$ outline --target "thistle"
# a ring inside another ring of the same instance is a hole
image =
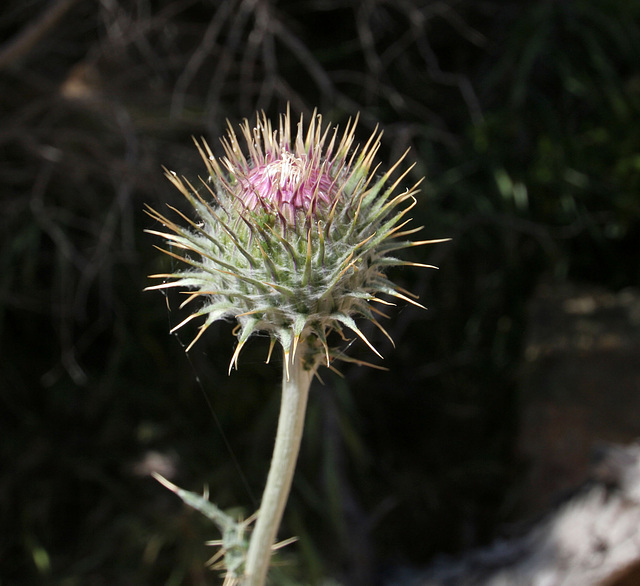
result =
[[[284,349],[283,395],[273,460],[247,556],[242,584],[262,585],[266,577],[269,557],[289,491],[303,426],[308,388],[320,363],[332,368],[333,359],[351,360],[332,341],[332,331],[345,341],[350,330],[380,356],[356,323],[358,317],[369,320],[391,339],[377,318],[385,315],[376,305],[394,305],[388,298],[396,298],[421,307],[414,296],[389,280],[384,272],[390,267],[402,265],[436,268],[428,265],[400,260],[393,255],[397,250],[444,240],[411,241],[408,237],[422,228],[407,228],[409,211],[415,204],[417,186],[397,192],[411,166],[392,181],[391,177],[407,154],[382,175],[373,164],[382,136],[376,129],[362,148],[354,144],[357,118],[342,133],[323,126],[321,116],[314,113],[305,132],[302,117],[293,136],[289,112],[284,114],[276,131],[265,115],[259,116],[253,129],[247,120],[241,127],[242,143],[231,126],[222,142],[225,155],[218,160],[205,141],[195,142],[208,173],[195,184],[169,170],[165,174],[195,209],[196,220],[171,207],[187,226],[183,227],[150,208],[147,212],[168,231],[147,230],[165,239],[170,249],[162,251],[188,266],[173,273],[152,275],[164,282],[148,289],[182,288],[188,291],[183,306],[197,302],[197,308],[171,331],[177,330],[195,318],[203,319],[187,351],[216,320],[235,318],[237,342],[228,369],[237,368],[240,351],[252,334],[265,331],[271,339],[267,362],[277,341]]]

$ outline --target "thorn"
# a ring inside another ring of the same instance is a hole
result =
[[[347,362],[356,364],[360,366],[364,366],[372,368],[383,371],[389,371],[389,368],[378,365],[361,360],[345,356],[338,357],[338,359]]]
[[[185,294],[189,294],[189,297],[179,305],[179,309],[181,309],[202,294],[199,292],[192,293],[188,291],[182,291],[179,293]]]
[[[424,226],[419,226],[419,227],[399,232],[394,231],[393,235],[387,237],[390,238],[400,238],[408,236],[412,234],[414,234],[424,229]]]
[[[179,490],[179,487],[168,480],[158,473],[152,470],[151,476],[161,484],[176,494]]]
[[[356,327],[355,330],[352,326],[353,331],[365,342],[374,353],[382,359],[384,359],[384,358],[371,343],[361,331]]]
[[[272,550],[275,551],[293,543],[297,541],[298,541],[298,537],[291,537],[275,544],[272,546]]]
[[[338,314],[333,316],[336,320],[344,325],[350,329],[358,335],[376,355],[383,359],[383,357],[376,349],[357,326],[352,318],[346,315],[342,315]]]
[[[398,286],[394,288],[396,289],[395,290],[400,292],[416,300],[419,299],[419,295],[407,290],[407,289]]]
[[[295,357],[298,345],[300,339],[300,335],[296,334],[293,339],[292,345],[291,356],[291,360],[295,360]]]
[[[162,284],[146,287],[145,287],[144,291],[148,291],[165,289],[173,287],[177,287],[182,286],[181,283],[177,282],[162,283]],[[152,277],[156,278],[157,277],[161,277],[159,276],[154,275],[150,277]],[[173,275],[168,275],[169,277],[174,278]]]
[[[369,241],[376,236],[377,232],[373,232],[371,235],[356,245],[356,248],[361,248]]]
[[[271,338],[267,357],[266,362],[266,364],[269,364],[275,344],[276,340],[275,338]]]
[[[220,539],[220,541],[210,542],[206,542],[206,545],[220,546],[222,548],[214,554],[210,559],[205,562],[205,566],[212,568],[216,562],[222,558],[225,554],[227,550],[223,547],[223,543]]]
[[[396,347],[395,343],[391,336],[383,326],[378,322],[374,319],[372,319],[373,324],[380,329],[383,333],[389,340],[394,348]]]
[[[311,258],[312,254],[311,231],[310,227],[307,231],[307,249],[303,277],[302,282],[303,286],[309,285],[311,278]]]
[[[237,314],[234,317],[236,318],[251,315],[259,313],[261,313],[265,310],[261,309],[257,309],[253,310]]]
[[[433,265],[408,261],[403,261],[402,264],[404,266],[410,266],[424,268],[429,268],[439,270],[439,267]]]
[[[397,306],[397,304],[375,297],[372,298],[368,300],[371,301],[373,301],[384,305],[391,306]]]
[[[328,368],[333,372],[339,376],[343,379],[345,378],[344,374],[340,372],[337,368],[332,365],[329,365]]]
[[[257,518],[259,514],[259,510],[250,515],[247,519],[243,520],[243,525],[246,527],[253,523]]]
[[[325,351],[326,365],[327,367],[330,366],[330,354],[328,345],[325,339],[321,339],[321,344],[322,344]]]
[[[284,349],[284,362],[286,381],[288,382],[290,379],[289,364],[290,366],[289,359],[290,355],[289,350]]]
[[[436,239],[420,241],[415,241],[410,243],[410,246],[417,246],[433,244],[448,242],[452,240],[452,238],[443,238],[441,239]]]
[[[422,309],[428,310],[427,309],[427,308],[421,304],[407,296],[400,293],[396,291],[392,292],[394,293],[389,293],[389,294],[405,301]]]
[[[206,330],[209,326],[210,324],[208,323],[204,323],[200,328],[198,333],[185,350],[187,354],[193,346]]]
[[[325,245],[323,229],[323,224],[321,220],[318,220],[317,224],[319,239],[319,250],[318,257],[320,266],[324,267],[325,259]]]
[[[386,319],[390,319],[390,316],[386,314],[380,310],[373,306],[369,306],[369,310],[378,315]]]
[[[228,374],[230,375],[231,371],[235,365],[236,371],[237,369],[237,363],[240,352],[246,341],[242,341],[237,344],[236,348],[232,357],[229,365]]]
[[[190,315],[185,319],[177,325],[172,328],[169,332],[171,334],[178,330],[179,329],[184,325],[193,319],[199,316],[201,314],[195,313]]]

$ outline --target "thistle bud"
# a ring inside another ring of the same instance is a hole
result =
[[[216,320],[232,318],[239,322],[235,331],[238,342],[229,367],[236,366],[240,350],[252,334],[265,331],[271,338],[269,357],[276,341],[284,348],[286,366],[303,340],[310,369],[322,361],[329,365],[336,352],[327,339],[333,330],[343,335],[346,328],[356,334],[378,355],[355,321],[363,317],[373,322],[388,336],[375,317],[384,314],[372,304],[394,305],[386,297],[395,297],[422,307],[412,295],[385,277],[386,268],[397,265],[430,266],[402,261],[391,255],[398,250],[439,240],[416,242],[406,238],[422,228],[406,229],[408,212],[414,205],[418,184],[398,194],[397,190],[409,169],[393,181],[389,180],[405,156],[382,175],[373,166],[382,134],[376,130],[362,147],[354,145],[357,119],[342,132],[323,125],[321,116],[314,113],[305,131],[302,116],[293,136],[289,112],[281,116],[277,131],[263,113],[252,128],[247,120],[240,126],[242,142],[231,126],[222,142],[225,155],[218,160],[205,141],[195,141],[208,173],[195,184],[169,170],[165,175],[193,206],[196,220],[171,207],[184,222],[184,227],[149,208],[148,213],[165,227],[167,232],[147,231],[165,238],[170,248],[163,251],[184,263],[187,267],[170,274],[151,275],[164,281],[148,289],[184,288],[189,291],[183,306],[197,301],[198,307],[173,330],[177,330],[196,317],[204,320],[187,351]]]

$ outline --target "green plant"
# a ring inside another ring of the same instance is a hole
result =
[[[354,146],[356,122],[349,123],[342,135],[322,124],[321,116],[314,114],[305,133],[301,117],[296,134],[292,135],[290,114],[282,115],[276,132],[264,114],[258,118],[254,129],[246,120],[241,129],[249,155],[245,155],[232,127],[223,141],[225,157],[217,161],[206,143],[196,143],[209,174],[196,185],[168,170],[166,175],[196,210],[197,221],[172,208],[189,225],[186,229],[150,208],[148,213],[169,231],[147,230],[164,238],[171,248],[163,251],[190,267],[172,273],[153,275],[164,282],[148,289],[187,288],[184,306],[199,299],[201,305],[173,329],[177,330],[196,317],[205,319],[188,350],[214,321],[229,318],[237,319],[237,344],[228,368],[237,367],[240,351],[252,334],[265,331],[272,338],[267,362],[277,341],[283,350],[282,402],[272,462],[254,530],[248,543],[237,537],[243,535],[248,522],[234,522],[200,497],[163,482],[217,523],[223,534],[222,545],[228,584],[264,585],[274,542],[291,486],[303,429],[309,387],[321,363],[332,369],[333,359],[361,362],[346,356],[333,341],[333,332],[346,341],[346,331],[352,331],[379,355],[354,321],[364,316],[389,336],[375,317],[386,315],[370,303],[393,305],[380,295],[393,297],[421,306],[411,295],[384,276],[388,266],[434,266],[400,260],[390,254],[396,251],[441,240],[413,241],[406,238],[422,228],[407,229],[406,215],[415,203],[416,186],[398,193],[398,187],[408,171],[391,182],[391,178],[404,156],[387,172],[378,176],[373,165],[381,134],[375,130],[363,147]]]

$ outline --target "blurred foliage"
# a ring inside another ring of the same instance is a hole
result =
[[[310,401],[306,439],[282,535],[300,535],[300,541],[280,554],[274,582],[319,584],[326,575],[351,586],[376,584],[398,563],[425,563],[437,552],[452,552],[486,541],[515,501],[519,469],[512,450],[518,423],[516,404],[527,301],[542,277],[592,281],[613,289],[640,285],[640,5],[632,1],[583,0],[535,2],[297,0],[27,1],[8,0],[0,13],[0,142],[0,423],[0,584],[120,585],[135,584],[197,585],[219,583],[203,563],[212,552],[202,542],[217,537],[203,519],[181,507],[174,496],[146,476],[149,467],[160,468],[190,491],[208,485],[214,502],[246,516],[255,509],[268,466],[278,405],[279,369],[262,364],[267,351],[261,339],[251,342],[237,373],[225,374],[232,351],[231,326],[216,328],[186,356],[182,339],[167,332],[179,319],[178,298],[143,292],[147,275],[167,268],[142,230],[150,225],[142,204],[181,206],[180,198],[162,178],[161,164],[193,178],[202,170],[190,136],[204,135],[215,145],[227,118],[234,124],[261,109],[274,116],[290,101],[293,112],[319,111],[339,125],[359,111],[363,139],[379,123],[385,130],[383,165],[410,147],[415,177],[427,176],[415,217],[426,238],[454,237],[453,243],[415,252],[415,258],[441,266],[440,272],[400,271],[396,275],[432,309],[395,309],[388,326],[398,347],[371,332],[387,359],[388,373],[344,365],[344,380],[323,371]],[[371,360],[357,343],[352,350]]]

